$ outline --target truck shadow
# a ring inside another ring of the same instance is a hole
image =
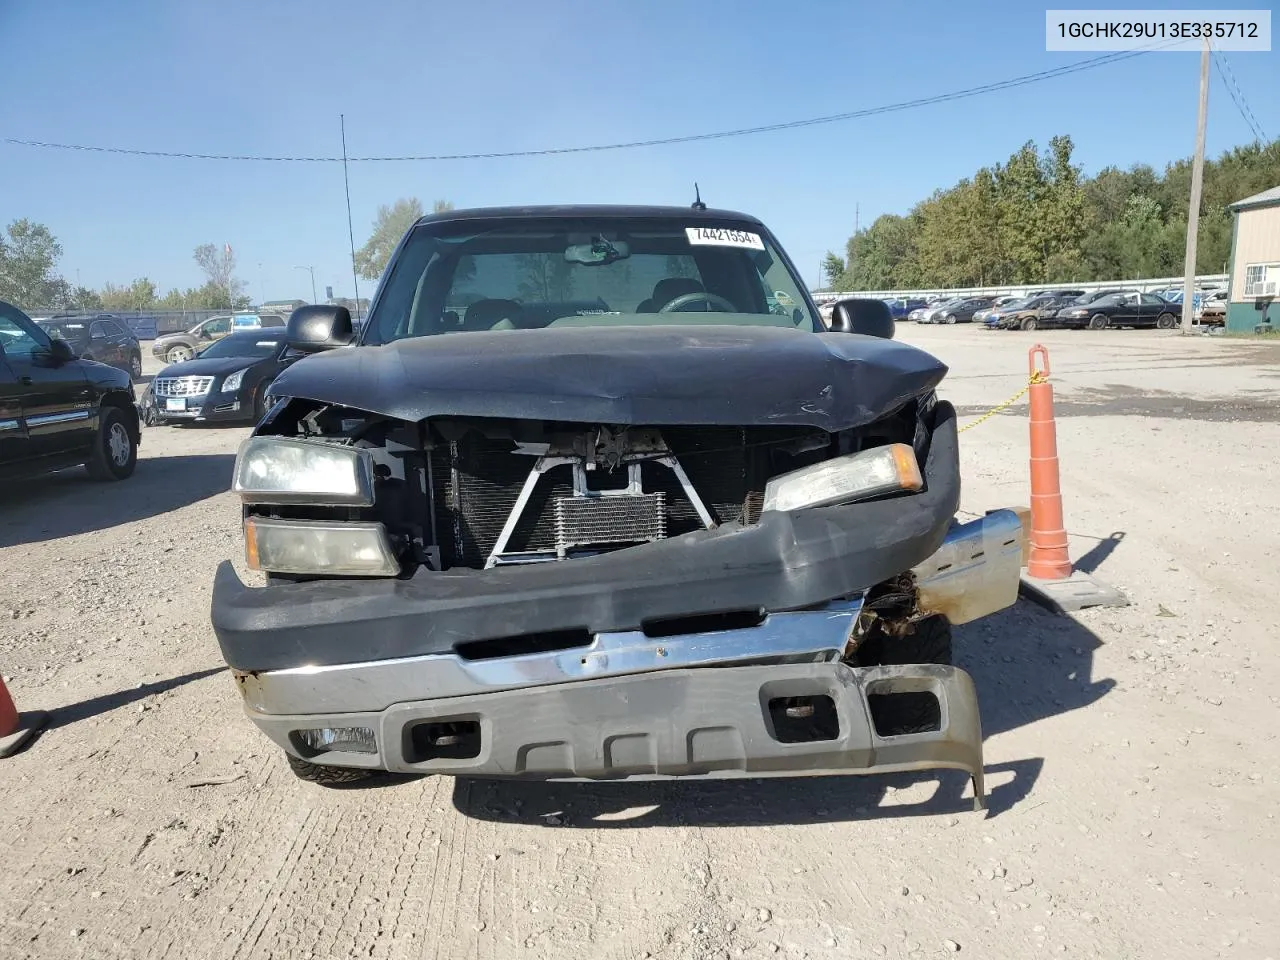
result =
[[[0,483],[0,547],[37,543],[111,528],[157,516],[230,490],[234,454],[210,454],[141,458],[133,477],[117,483],[100,483],[89,479],[83,468],[72,468],[31,480]]]
[[[961,772],[943,770],[863,776],[560,783],[457,778],[452,801],[462,815],[482,820],[571,828],[603,829],[693,825],[709,827],[804,824],[967,813],[973,809],[968,777]],[[1049,613],[1024,601],[985,620],[955,629],[956,662],[971,674],[978,689],[988,756],[992,753],[992,738],[1035,722],[1092,705],[1114,687],[1112,679],[1091,680],[1092,654],[1102,641],[1074,619]],[[1043,757],[1026,756],[1011,760],[986,763],[987,817],[1000,816],[1029,798],[1043,768]]]

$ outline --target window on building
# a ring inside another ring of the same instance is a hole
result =
[[[1244,282],[1244,297],[1248,298],[1277,296],[1277,288],[1280,284],[1280,263],[1246,264]]]

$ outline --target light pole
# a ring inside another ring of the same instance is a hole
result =
[[[295,269],[304,269],[309,271],[311,278],[312,292],[313,296],[312,303],[317,302],[317,298],[314,275],[314,266],[295,266]]]

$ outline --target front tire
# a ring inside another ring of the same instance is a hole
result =
[[[377,772],[365,769],[330,766],[315,764],[290,754],[286,753],[286,759],[291,770],[299,779],[324,786],[338,786],[355,783],[370,779]]]
[[[142,359],[140,353],[136,353],[130,356],[129,367],[129,371],[132,377],[135,381],[141,378],[143,373],[142,366]]]
[[[126,479],[132,475],[136,467],[138,450],[135,434],[131,430],[124,413],[118,407],[104,406],[101,411],[98,430],[90,458],[86,463],[86,468],[93,479],[100,481],[116,481]]]
[[[945,318],[945,324],[954,324],[958,321],[954,314],[948,314]]]
[[[1103,314],[1096,314],[1089,320],[1088,328],[1092,330],[1099,330],[1107,328],[1109,324],[1109,317]]]
[[[165,358],[167,363],[172,364],[185,362],[191,359],[193,355],[193,351],[188,347],[184,345],[175,345],[166,351]]]
[[[886,634],[877,621],[855,654],[859,666],[932,664],[953,665],[952,627],[944,615],[931,615],[915,622],[907,634],[899,637]],[[939,702],[933,694],[921,692],[872,697],[869,702],[875,729],[881,736],[890,736],[940,730],[941,714]]]
[[[1157,319],[1156,325],[1158,329],[1173,329],[1176,325],[1177,321],[1174,315],[1170,313],[1162,313]]]
[[[1020,327],[1024,331],[1035,331],[1038,326],[1037,320],[1034,318],[1026,318],[1021,321]]]

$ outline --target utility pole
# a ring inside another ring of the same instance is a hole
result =
[[[1194,313],[1194,282],[1196,270],[1199,213],[1201,202],[1209,81],[1210,45],[1206,36],[1201,53],[1198,115],[1196,140],[1191,182],[1186,241],[1181,329],[1181,335],[1191,335]]]
[[[304,269],[309,271],[311,277],[312,295],[313,293],[312,303],[317,303],[317,296],[314,275],[314,266],[295,266],[295,269]]]

